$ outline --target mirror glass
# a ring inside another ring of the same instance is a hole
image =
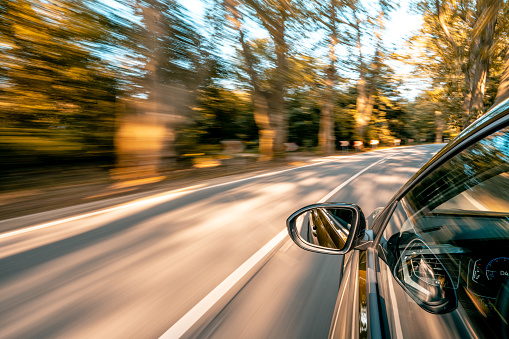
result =
[[[328,248],[342,250],[346,243],[354,220],[354,211],[350,208],[323,208],[314,208],[305,212],[298,216],[295,222],[296,229],[300,238],[307,243],[317,246]]]

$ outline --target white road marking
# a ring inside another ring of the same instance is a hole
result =
[[[238,282],[258,263],[278,245],[282,240],[286,238],[287,232],[286,227],[245,262],[198,303],[161,336],[160,339],[171,339],[180,338],[204,315]],[[347,180],[323,197],[319,202],[325,202],[340,190],[360,175],[382,161],[389,158],[387,157],[376,162],[368,166]]]
[[[169,339],[180,338],[186,332],[209,310],[241,279],[260,261],[287,236],[288,232],[284,229],[246,261],[189,311],[159,338],[162,339]]]
[[[54,221],[21,229],[0,234],[0,239],[2,239],[29,232],[73,221],[89,217],[111,212],[126,208],[134,207],[142,205],[160,202],[182,195],[185,193],[192,192],[193,190],[188,191],[178,191],[180,192],[173,191],[170,193],[162,195],[153,196],[149,198],[146,198],[104,209],[96,211]]]
[[[54,221],[28,227],[0,234],[0,239],[8,238],[17,235],[62,224],[68,222],[86,218],[123,209],[163,202],[165,202],[184,194],[196,192],[204,190],[223,186],[274,175],[294,170],[318,165],[339,160],[355,157],[356,155],[348,156],[330,157],[320,162],[273,172],[258,175],[218,184],[197,188],[192,188],[196,186],[188,188],[174,190],[169,192],[135,200],[130,202],[118,205],[104,209]],[[8,223],[9,219],[1,222],[4,223]]]
[[[363,173],[368,170],[372,167],[385,161],[386,160],[390,159],[390,157],[386,157],[374,163],[360,171],[358,173],[351,177],[333,190],[319,201],[319,203],[325,202],[329,199],[340,190],[352,181]]]

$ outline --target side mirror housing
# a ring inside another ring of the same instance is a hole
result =
[[[293,241],[300,247],[306,250],[320,253],[333,254],[345,254],[358,245],[360,241],[364,236],[366,225],[365,217],[361,209],[357,205],[345,203],[319,203],[307,206],[296,211],[287,220],[287,226],[289,234]]]

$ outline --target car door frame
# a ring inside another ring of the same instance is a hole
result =
[[[375,339],[390,337],[388,330],[381,324],[385,323],[384,318],[388,316],[385,311],[380,309],[380,304],[378,288],[379,271],[378,264],[378,254],[377,247],[380,242],[381,237],[394,211],[396,206],[407,193],[424,178],[436,169],[468,147],[489,135],[501,129],[509,126],[509,99],[506,100],[491,110],[484,116],[472,124],[462,133],[441,150],[400,189],[374,221],[372,227],[375,237],[373,243],[366,249],[366,286],[367,302],[368,338]]]

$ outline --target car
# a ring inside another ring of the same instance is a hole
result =
[[[331,338],[509,338],[509,99],[495,107],[467,128],[443,148],[401,188],[387,205],[379,211],[375,219],[367,220],[359,206],[351,203],[320,203],[301,208],[287,219],[288,234],[296,244],[305,250],[332,255],[343,256],[339,290],[329,334]]]

